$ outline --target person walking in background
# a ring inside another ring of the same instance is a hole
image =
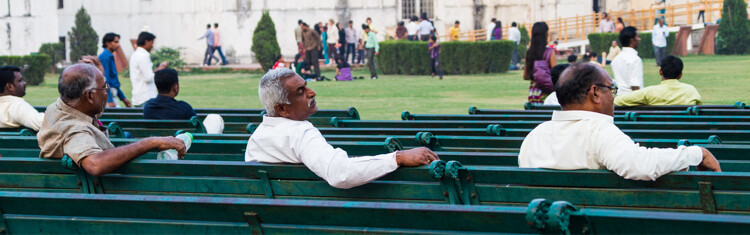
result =
[[[488,41],[493,39],[492,35],[494,34],[494,31],[496,27],[496,23],[497,19],[496,18],[492,18],[490,23],[487,25],[486,30],[486,37]]]
[[[643,86],[643,67],[642,60],[638,55],[637,49],[641,40],[635,27],[627,26],[619,35],[619,39],[620,43],[623,47],[621,51],[614,59],[611,64],[615,82],[621,95],[626,94],[639,89]]]
[[[345,29],[346,39],[346,47],[345,60],[349,60],[348,59],[349,54],[351,54],[352,61],[351,64],[354,64],[357,53],[356,48],[356,46],[358,43],[357,33],[353,26],[353,21],[350,20],[348,23],[348,27]]]
[[[668,28],[664,23],[664,18],[658,18],[658,23],[653,27],[652,34],[652,42],[657,66],[661,66],[661,60],[666,57],[667,39],[668,35],[669,37],[669,32]]]
[[[407,30],[405,26],[403,21],[400,21],[397,26],[396,31],[396,38],[397,40],[406,39],[407,37]]]
[[[369,26],[363,24],[363,31],[367,34],[367,39],[365,42],[365,47],[367,58],[367,64],[370,71],[371,79],[378,79],[375,67],[375,56],[379,54],[379,44],[377,40],[377,35],[370,30]]]
[[[327,38],[326,38],[328,57],[327,61],[330,61],[330,65],[335,63],[335,59],[337,55],[337,51],[336,44],[337,44],[339,39],[338,34],[338,28],[337,28],[333,19],[329,19],[329,23],[326,30]]]
[[[365,42],[361,39],[358,40],[357,49],[357,64],[362,64],[364,63],[365,51]]]
[[[113,53],[117,51],[120,47],[119,41],[121,36],[111,32],[104,35],[102,39],[102,47],[104,48],[102,52],[98,57],[104,70],[104,75],[107,84],[110,88],[107,99],[107,107],[120,107],[119,102],[115,102],[114,97],[118,97],[124,103],[126,107],[131,107],[131,103],[120,89],[120,83]]]
[[[439,56],[441,52],[441,45],[438,41],[437,43],[437,39],[435,36],[431,36],[430,40],[428,44],[428,51],[430,56],[431,62],[432,76],[434,77],[437,73],[442,81],[443,77],[443,73],[440,67],[439,58]]]
[[[415,15],[410,18],[410,22],[406,24],[405,28],[407,29],[407,40],[411,41],[415,41],[418,40],[417,37],[417,32],[419,28],[418,24],[417,23],[418,19]]]
[[[457,21],[455,21],[454,25],[449,31],[449,35],[452,41],[457,41],[459,40],[460,30],[460,23],[457,19]]]
[[[338,32],[337,51],[337,59],[336,59],[338,62],[338,57],[344,58],[344,55],[346,55],[347,49],[347,36],[345,31],[340,21],[339,23],[336,23],[336,28]]]
[[[611,33],[615,31],[615,27],[614,22],[612,22],[608,13],[604,12],[603,14],[602,12],[602,19],[599,24],[599,31],[603,33]]]
[[[512,70],[517,70],[519,65],[518,46],[520,43],[521,38],[521,34],[517,27],[517,23],[516,22],[512,22],[511,27],[508,32],[509,40],[514,41],[516,46],[514,47],[512,55],[512,64],[510,68]],[[501,22],[500,25],[502,25]]]
[[[303,31],[303,40],[302,40],[305,51],[305,62],[310,65],[314,67],[314,75],[316,79],[320,77],[319,52],[322,47],[322,43],[320,35],[314,30],[311,30],[307,24],[303,22],[302,33]]]
[[[542,104],[545,99],[550,93],[554,91],[555,87],[551,80],[551,68],[555,66],[556,64],[553,54],[554,49],[546,46],[548,42],[548,25],[544,22],[536,22],[532,27],[532,35],[529,48],[526,55],[526,66],[523,75],[524,80],[529,80],[530,82],[528,101],[533,104]]]
[[[168,67],[168,61],[164,61],[158,66],[156,70],[153,70],[153,64],[151,60],[150,53],[154,46],[156,36],[148,32],[141,32],[138,37],[137,42],[137,49],[131,55],[129,63],[130,69],[129,71],[132,84],[132,88],[133,106],[140,107],[148,100],[157,96],[158,94],[157,89],[154,83],[154,73]]]
[[[492,32],[492,40],[502,40],[503,36],[502,35],[502,26],[501,21],[497,21],[497,23],[495,26],[495,27]]]
[[[300,20],[298,20],[298,28],[297,26],[294,30],[295,35],[295,39],[297,43],[298,49],[298,55],[299,53],[302,57],[303,60],[306,53],[305,54],[304,48],[302,42],[302,28],[303,22],[300,18]]]
[[[622,29],[626,28],[625,27],[625,24],[622,18],[620,17],[618,17],[617,20],[615,27],[615,33],[620,33]]]
[[[329,64],[329,54],[328,45],[327,40],[328,42],[327,26],[323,25],[321,29],[322,35],[321,33],[322,41],[322,50],[324,61],[325,64]]]
[[[214,50],[219,52],[219,57],[220,55],[222,61],[222,65],[227,65],[228,63],[224,55],[222,50],[221,35],[220,30],[217,28],[219,27],[218,23],[214,23]],[[213,55],[213,51],[211,54]]]
[[[697,22],[701,21],[702,18],[702,21],[705,25],[705,3],[704,5],[703,0],[701,0],[698,7],[699,13],[697,18]]]
[[[204,57],[203,64],[206,65],[210,65],[211,61],[211,59],[215,59],[218,63],[219,62],[219,58],[213,55],[214,39],[214,35],[212,29],[211,31],[211,26],[210,22],[207,26],[206,31],[203,36],[199,37],[198,40],[204,39],[205,38],[207,44],[207,48]]]
[[[378,31],[374,24],[372,23],[372,19],[369,17],[367,17],[366,20],[366,24],[369,28],[371,32],[375,33],[377,36],[378,32]],[[363,40],[366,43],[368,37],[366,32],[363,31],[361,36]]]
[[[427,18],[423,16],[420,20],[418,32],[421,41],[428,41],[431,34],[434,29],[434,28],[431,23],[427,20]]]

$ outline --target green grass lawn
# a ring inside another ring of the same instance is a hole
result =
[[[418,114],[466,114],[470,106],[488,109],[522,109],[527,97],[529,83],[521,78],[521,71],[515,71],[502,74],[460,75],[447,76],[442,80],[427,76],[381,75],[379,80],[370,80],[368,69],[359,69],[354,71],[354,76],[365,76],[366,80],[357,80],[349,82],[312,82],[308,84],[318,93],[317,102],[320,109],[340,109],[350,107],[357,107],[363,119],[376,119],[393,120],[400,119],[400,113],[405,110]],[[750,102],[750,56],[689,56],[683,58],[685,65],[684,75],[682,81],[694,85],[702,95],[704,104],[732,104],[736,101]],[[187,101],[195,108],[262,108],[256,91],[261,74],[237,73],[225,73],[223,74],[182,74],[180,77],[181,91],[177,99]],[[58,75],[48,74],[41,86],[29,87],[25,99],[33,105],[49,105],[58,97],[57,86]],[[653,59],[646,59],[644,63],[645,86],[654,85],[661,81]],[[121,78],[122,89],[127,96],[131,98],[131,87],[129,79]],[[334,74],[331,69],[322,74],[332,79]]]

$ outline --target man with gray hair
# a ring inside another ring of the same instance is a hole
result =
[[[713,155],[706,148],[695,146],[680,146],[675,149],[669,148],[650,148],[642,147],[621,131],[614,123],[614,97],[617,92],[617,87],[604,69],[594,64],[584,62],[572,65],[564,71],[554,86],[562,111],[554,111],[551,119],[534,128],[525,138],[521,146],[518,158],[519,168],[542,168],[562,170],[601,169],[610,170],[626,179],[655,181],[658,177],[671,172],[686,169],[690,166],[697,166],[697,170],[721,171],[719,163]]]
[[[152,150],[159,150],[176,149],[180,157],[184,156],[186,148],[182,141],[173,137],[154,137],[146,138],[128,145],[115,148],[109,140],[106,130],[97,119],[104,110],[107,103],[107,93],[110,89],[106,83],[97,58],[87,56],[81,61],[96,64],[99,69],[93,65],[82,63],[73,65],[65,69],[60,76],[58,87],[60,98],[46,109],[44,120],[37,136],[38,144],[41,149],[40,158],[61,158],[66,154],[70,156],[76,164],[92,175],[99,176],[111,172],[127,162]]]
[[[279,68],[268,72],[261,79],[259,86],[259,93],[260,99],[267,113],[263,118],[262,122],[250,138],[246,149],[245,160],[249,162],[280,163],[302,163],[317,175],[325,180],[333,187],[346,189],[365,184],[393,171],[400,166],[415,166],[424,165],[438,159],[437,155],[428,149],[423,147],[374,156],[367,156],[350,158],[346,152],[327,143],[319,130],[306,120],[318,110],[315,100],[316,93],[308,87],[304,79],[288,68]]]

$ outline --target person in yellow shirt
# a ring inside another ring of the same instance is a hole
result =
[[[459,21],[455,21],[455,23],[453,27],[449,30],[449,33],[451,40],[456,41],[460,40],[459,39],[460,29],[459,27],[460,23]]]
[[[653,105],[657,106],[662,105],[702,105],[701,97],[696,88],[690,84],[680,83],[679,80],[682,77],[683,63],[678,57],[672,56],[667,56],[662,62],[662,66],[659,73],[662,77],[662,81],[660,85],[650,86],[640,90],[634,91],[630,93],[617,96],[614,101],[615,106],[630,106]]]

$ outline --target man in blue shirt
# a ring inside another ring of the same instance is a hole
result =
[[[206,39],[207,47],[204,57],[203,61],[203,65],[207,65],[210,66],[211,64],[212,59],[214,59],[218,62],[220,61],[219,58],[214,55],[214,33],[211,29],[211,25],[210,22],[207,26],[206,31],[203,36],[199,37],[198,40],[200,40],[204,38]]]
[[[187,120],[197,115],[193,108],[187,103],[183,101],[177,101],[175,98],[179,92],[178,74],[176,70],[170,68],[166,68],[156,72],[154,76],[154,82],[157,88],[159,94],[145,103],[143,109],[143,115],[144,119],[155,119],[178,120]]]
[[[131,103],[120,89],[118,74],[113,53],[117,51],[120,46],[119,42],[120,36],[117,34],[111,32],[104,35],[102,39],[104,50],[98,57],[104,70],[104,75],[106,79],[106,82],[110,88],[110,92],[108,92],[107,105],[109,107],[120,107],[118,102],[113,101],[115,95],[122,101],[123,101],[126,107],[131,107]]]

